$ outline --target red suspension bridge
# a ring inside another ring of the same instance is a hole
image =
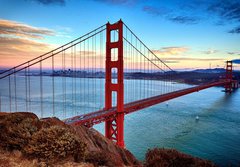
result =
[[[202,85],[196,86],[179,83],[173,77],[177,73],[158,57],[135,35],[131,29],[120,20],[114,24],[108,23],[58,48],[12,68],[1,72],[0,77],[1,86],[0,91],[0,111],[14,112],[15,111],[26,111],[33,112],[42,117],[56,116],[63,120],[67,123],[73,125],[83,125],[90,127],[101,122],[105,122],[105,136],[110,139],[116,142],[117,145],[124,147],[124,116],[131,113],[171,99],[195,92],[215,86],[224,86],[227,93],[231,93],[234,88],[237,88],[237,81],[233,80],[232,70],[232,62],[227,60],[225,76],[217,81]]]

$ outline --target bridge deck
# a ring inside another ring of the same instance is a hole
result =
[[[198,86],[168,93],[161,95],[156,96],[140,100],[125,104],[124,107],[124,113],[127,114],[143,109],[162,102],[182,96],[188,94],[212,87],[224,85],[231,82],[230,80],[222,80],[224,81],[220,81],[202,85]],[[103,122],[107,120],[112,119],[116,116],[116,107],[114,107],[109,110],[107,110],[103,109],[98,111],[83,115],[77,116],[72,118],[64,119],[65,123],[76,126],[79,125],[84,125],[88,127],[90,127],[96,124]]]

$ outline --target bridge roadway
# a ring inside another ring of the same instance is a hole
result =
[[[127,114],[143,109],[162,102],[182,96],[205,89],[216,86],[219,86],[228,84],[232,82],[231,80],[220,80],[222,81],[214,82],[189,88],[160,95],[140,100],[124,104],[124,113]],[[89,127],[102,122],[112,119],[116,116],[117,112],[116,111],[116,107],[114,107],[108,110],[103,109],[98,111],[78,116],[77,116],[63,120],[66,123],[75,126],[79,125],[83,125]]]

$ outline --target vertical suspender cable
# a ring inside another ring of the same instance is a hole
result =
[[[64,71],[65,73],[64,68],[64,56],[63,47],[62,49],[62,53],[61,51],[62,55],[62,75],[61,73],[62,79],[62,103],[63,117],[64,115]]]
[[[90,62],[89,57],[89,49],[90,51],[89,47],[90,43],[89,45],[89,39],[86,41],[88,41],[87,46],[87,70],[88,68],[87,73],[88,77],[87,75],[88,80],[87,78],[87,83],[88,89],[87,87],[88,93],[87,95],[88,99],[88,108],[90,108],[90,77],[89,79],[90,75],[90,64],[89,60]]]
[[[82,64],[81,57],[81,51],[82,53],[81,48],[81,42],[79,45],[79,69],[78,67],[79,71],[78,76],[79,74],[78,78],[80,78],[78,80],[79,84],[78,89],[79,87],[78,96],[79,94],[78,102],[81,101],[83,101],[81,89],[82,83],[81,84],[82,71],[81,62]],[[79,108],[79,106],[76,114],[80,114],[77,112],[82,109]],[[81,102],[80,105],[81,107]]]
[[[63,60],[64,66],[63,65],[64,70],[64,118],[66,118],[66,79],[67,75],[66,64],[66,60],[65,49],[63,52],[64,62]]]
[[[83,43],[84,47],[83,45],[83,57],[84,61],[83,59],[84,63],[83,61],[84,69],[84,84],[83,88],[84,88],[83,92],[83,96],[85,96],[86,98],[82,97],[84,98],[84,103],[83,104],[85,105],[87,98],[86,95],[86,91],[87,93],[86,88],[87,88],[86,83],[87,82],[86,73],[85,64],[86,66],[85,57],[85,40]],[[84,109],[84,115],[86,110],[87,109]]]
[[[42,81],[43,83],[42,78],[42,58],[41,56],[40,67],[40,96],[41,110],[41,118],[43,118],[43,85]]]
[[[9,84],[9,108],[11,113],[12,111],[12,103],[11,90],[11,75],[7,78],[9,78],[8,82],[9,82],[8,86]]]
[[[69,74],[71,78],[71,86],[72,90],[71,95],[71,104],[70,102],[71,106],[70,104],[71,108],[73,114],[74,110],[74,80],[73,76],[74,78],[73,71],[73,45],[71,48],[71,68],[69,72],[71,73]]]
[[[27,90],[27,75],[26,71],[27,73],[27,68],[25,68],[24,72],[25,84],[24,82],[25,86],[25,111],[28,111],[28,103]]]
[[[19,111],[18,110],[17,105],[17,92],[16,88],[17,90],[16,85],[16,76],[15,67],[14,70],[14,92],[15,106],[15,112]]]
[[[100,72],[101,71],[103,67],[103,63],[102,65],[103,61],[103,57],[102,59],[103,55],[102,48],[103,38],[102,40],[103,36],[101,31],[100,36],[100,64],[99,62],[100,66],[100,70],[101,68]],[[103,99],[103,91],[104,89],[102,81],[103,81],[102,76],[100,76],[101,80],[100,78],[100,90],[99,88],[100,92],[100,106],[103,106],[104,102],[103,101],[104,97]]]
[[[55,73],[54,60],[54,56],[52,56],[52,102],[53,100],[52,105],[52,113],[54,117],[55,115]]]
[[[31,76],[30,72],[29,61],[28,63],[28,97],[29,107],[29,111],[31,111],[31,81],[30,83],[31,77],[29,76]]]
[[[74,113],[76,116],[76,90],[77,92],[76,88],[77,90],[76,85],[76,76],[77,78],[76,71],[76,45],[74,45]]]

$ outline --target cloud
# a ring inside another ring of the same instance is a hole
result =
[[[54,32],[50,30],[42,28],[38,28],[24,24],[12,21],[6,20],[0,20],[0,35],[3,36],[10,36],[19,37],[32,38],[36,38],[40,39],[43,38],[43,35],[50,35],[50,36],[54,35]]]
[[[212,1],[214,2],[210,4],[208,8],[208,11],[215,13],[223,19],[232,21],[236,21],[240,22],[240,1],[238,0],[227,0],[223,1],[223,0],[221,1]]]
[[[27,52],[34,51],[41,51],[47,49],[49,45],[42,43],[31,40],[26,39],[16,38],[0,37],[0,41],[1,45],[0,48],[0,52],[5,51],[29,51]]]
[[[180,61],[198,61],[202,62],[215,61],[224,61],[224,59],[216,58],[192,58],[176,57],[172,57],[170,58],[161,58],[161,60],[163,60],[165,62],[180,63]],[[159,59],[152,59],[152,61],[159,61]]]
[[[236,64],[240,64],[240,59],[236,59],[232,60],[233,63]]]
[[[1,59],[0,66],[12,65],[16,65],[23,62],[35,57],[40,54],[48,51],[53,48],[52,45],[46,44],[40,41],[43,40],[45,36],[51,36],[55,34],[56,33],[52,31],[47,29],[34,27],[26,24],[20,23],[14,21],[4,20],[0,20],[0,58]]]
[[[66,2],[65,0],[33,0],[31,1],[35,1],[41,4],[46,5],[58,5],[63,6],[67,3]]]
[[[219,17],[220,21],[219,22],[223,23],[225,22],[229,24],[230,23],[240,24],[240,1],[238,0],[227,0],[223,1],[223,0],[221,1],[212,1],[215,3],[211,3],[207,9],[208,12],[215,14]],[[234,29],[228,31],[228,33],[235,34],[240,34],[240,25],[237,26],[239,27],[233,28]]]
[[[96,1],[104,3],[107,3],[113,5],[119,5],[134,6],[137,2],[137,0],[93,0]]]
[[[170,64],[173,63],[171,64],[178,63],[181,61],[171,60],[162,60],[163,62],[167,64]]]
[[[227,52],[227,54],[232,55],[240,55],[240,52]]]
[[[190,49],[186,47],[164,47],[158,50],[151,50],[156,54],[162,56],[177,55],[179,55],[188,51]]]
[[[158,15],[167,14],[169,12],[168,9],[161,7],[162,8],[158,8],[151,6],[146,6],[148,5],[144,6],[143,5],[142,11],[148,13],[148,14],[158,16]]]
[[[210,49],[206,51],[203,51],[204,54],[209,54],[207,55],[212,54],[213,54],[218,52],[218,50]]]
[[[185,16],[178,16],[174,17],[170,17],[169,20],[176,23],[183,24],[197,24],[199,20],[199,19],[195,17]]]
[[[228,32],[228,33],[235,34],[240,34],[240,26],[237,27],[229,31]]]

